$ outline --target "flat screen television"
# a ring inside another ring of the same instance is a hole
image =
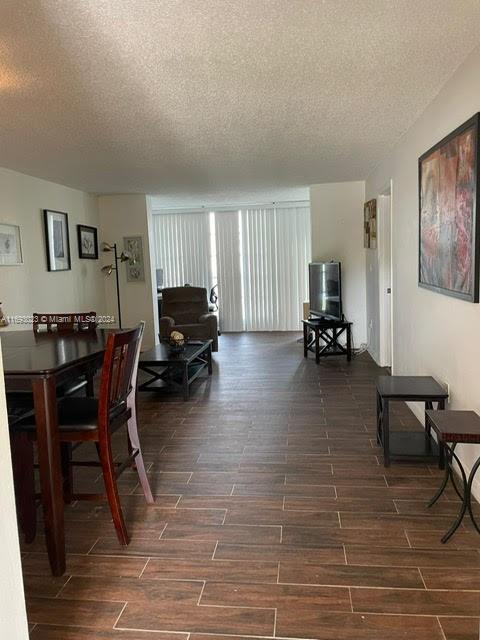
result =
[[[342,320],[341,273],[341,262],[317,262],[309,264],[309,290],[310,310],[311,316],[323,317],[330,319]]]

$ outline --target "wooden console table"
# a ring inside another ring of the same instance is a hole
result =
[[[312,318],[307,320],[303,320],[303,331],[304,357],[308,357],[309,351],[315,354],[316,363],[320,363],[320,358],[335,355],[346,355],[349,362],[351,360],[352,352],[351,327],[353,323],[343,320],[332,320],[320,318]],[[339,337],[345,333],[346,335],[346,345],[340,344]],[[321,340],[323,344],[319,344]]]

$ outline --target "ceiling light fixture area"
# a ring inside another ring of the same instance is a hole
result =
[[[111,244],[103,241],[102,246],[102,252],[113,252],[114,256],[114,261],[111,263],[103,266],[101,270],[106,276],[110,276],[115,270],[116,282],[117,305],[118,315],[118,321],[119,329],[122,329],[121,305],[119,280],[118,271],[118,263],[128,262],[131,264],[135,264],[135,260],[129,252],[123,251],[118,256],[117,244],[115,243]]]

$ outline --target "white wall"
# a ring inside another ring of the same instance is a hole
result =
[[[392,177],[393,181],[392,199],[393,207],[392,239],[393,243],[393,280],[392,284],[394,329],[393,350],[394,374],[433,375],[438,381],[450,383],[451,408],[480,410],[480,342],[478,335],[480,324],[480,306],[436,293],[418,287],[418,189],[417,160],[420,155],[466,120],[480,109],[480,87],[478,71],[480,67],[480,48],[477,48],[448,82],[410,130],[404,136],[392,153],[366,181],[366,199],[376,197]],[[480,453],[480,448],[466,445],[460,448],[462,457],[469,467]],[[417,414],[422,417],[423,412],[417,407]]]
[[[2,357],[0,348],[0,511],[1,515],[0,541],[0,638],[11,640],[28,640],[28,631],[21,568],[19,544],[17,526],[10,449],[8,425],[5,396]]]
[[[347,319],[353,323],[353,335],[356,348],[366,341],[366,305],[365,252],[363,245],[363,207],[365,196],[365,183],[361,181],[352,182],[321,184],[310,186],[310,196],[312,235],[312,260],[317,261],[339,260],[342,264],[342,289],[343,311]]]
[[[33,311],[42,312],[96,311],[102,313],[104,309],[104,284],[99,260],[80,260],[78,256],[77,233],[76,225],[80,223],[98,227],[99,221],[95,197],[80,191],[0,168],[0,223],[12,223],[20,226],[24,265],[18,266],[0,266],[0,297],[4,312],[8,315],[30,315]],[[47,265],[42,211],[44,207],[68,213],[71,261],[71,270],[62,272],[48,272]],[[26,329],[21,325],[11,325],[12,329]]]
[[[156,297],[153,296],[154,284],[152,277],[152,262],[150,258],[149,231],[151,214],[149,206],[149,199],[144,195],[107,195],[98,197],[98,205],[100,217],[100,226],[102,233],[102,238],[110,244],[116,243],[120,254],[124,247],[124,237],[133,236],[141,236],[143,241],[143,247],[145,274],[145,282],[127,282],[125,264],[119,263],[119,270],[122,322],[123,327],[131,327],[144,319],[146,323],[145,333],[143,343],[144,348],[149,348],[157,342],[158,327],[155,313]],[[108,313],[117,317],[117,306],[115,282],[115,275],[111,274],[106,280],[106,302]],[[113,253],[103,253],[100,247],[100,261],[102,265],[109,264],[113,261]]]

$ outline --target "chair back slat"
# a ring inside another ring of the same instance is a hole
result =
[[[142,342],[144,333],[145,325],[145,321],[141,321],[139,325],[140,333],[135,356],[134,367],[132,372],[132,376],[130,386],[130,391],[132,388],[136,388],[137,382],[138,370],[138,366]]]
[[[131,388],[135,364],[138,343],[141,338],[142,329],[140,325],[135,329],[113,333],[109,336],[105,352],[101,377],[99,399],[99,418],[98,423],[99,429],[108,429],[110,416],[116,411],[121,409],[122,405],[126,407],[127,398]]]
[[[33,313],[33,330],[36,334],[42,331],[64,333],[71,333],[75,331],[88,331],[95,330],[97,325],[95,310],[90,312],[70,313]]]

